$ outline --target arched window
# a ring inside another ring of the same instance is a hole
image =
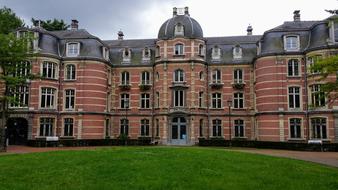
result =
[[[199,78],[200,80],[204,80],[204,75],[203,71],[200,71],[199,74]]]
[[[180,23],[178,23],[175,27],[175,31],[174,32],[175,36],[184,36],[184,26]]]
[[[218,46],[214,46],[216,47],[212,48],[212,59],[215,60],[219,60],[221,57],[221,50]]]
[[[146,46],[143,50],[143,51],[142,55],[143,53],[142,59],[145,60],[150,60],[151,54],[151,52],[149,48],[147,47]]]
[[[174,74],[174,82],[184,82],[184,71],[180,69],[179,69],[175,71]]]
[[[236,45],[233,49],[233,59],[241,59],[242,57],[242,48],[238,45]]]
[[[184,55],[184,45],[179,43],[180,44],[176,44],[175,46],[175,50],[174,54],[177,55]]]
[[[122,56],[123,58],[123,62],[130,62],[131,54],[131,50],[128,48],[124,48]]]

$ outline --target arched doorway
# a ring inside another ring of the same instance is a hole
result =
[[[171,144],[182,145],[187,144],[187,138],[188,140],[187,133],[187,128],[186,119],[183,117],[176,117],[172,119],[171,128]]]
[[[28,137],[28,123],[26,119],[22,118],[9,118],[7,121],[7,137],[9,141],[9,145],[26,145]]]

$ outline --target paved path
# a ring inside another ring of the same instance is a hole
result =
[[[322,164],[330,166],[337,167],[338,169],[338,152],[317,152],[297,151],[283,150],[265,149],[243,148],[232,148],[228,150],[237,151],[257,154],[261,154],[279,157],[291,158],[296,159],[308,161]],[[15,146],[11,145],[13,146],[9,146],[6,153],[0,153],[0,155],[13,154],[19,154],[37,152],[59,151],[60,150],[79,150],[90,149],[103,148],[101,147],[45,147],[41,148],[24,146]]]
[[[325,165],[336,167],[338,168],[338,152],[320,152],[300,151],[282,150],[268,149],[264,149],[244,148],[233,148],[230,150],[250,153],[267,155],[279,157],[291,158],[301,160],[313,162],[318,163]]]

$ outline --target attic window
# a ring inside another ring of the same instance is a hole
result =
[[[241,59],[242,57],[242,48],[238,45],[236,45],[233,49],[233,59]]]
[[[146,60],[150,60],[151,53],[149,48],[147,47],[146,46],[143,50],[143,58],[141,59]]]
[[[178,23],[175,27],[175,33],[174,31],[175,35],[176,36],[184,36],[184,26],[180,23]]]
[[[338,21],[330,21],[329,25],[330,29],[329,31],[330,31],[329,33],[331,41],[331,42],[336,43],[338,43]]]
[[[67,44],[66,51],[67,57],[75,57],[79,55],[80,49],[80,43],[76,42],[70,42],[68,43]]]
[[[284,36],[284,49],[287,51],[299,51],[299,46],[300,48],[299,42],[300,44],[299,40],[299,36],[295,35],[291,35],[293,36]]]
[[[338,42],[338,22],[336,22],[338,21],[334,22],[334,36],[335,42]]]
[[[109,52],[108,48],[104,47],[102,49],[102,53],[103,57],[105,60],[109,60]]]
[[[221,54],[221,50],[218,46],[214,46],[216,47],[212,48],[212,59],[215,60],[220,60]]]
[[[131,50],[128,48],[124,48],[122,56],[123,58],[123,62],[130,62],[131,56]]]

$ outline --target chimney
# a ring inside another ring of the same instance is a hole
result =
[[[122,31],[120,29],[117,34],[118,34],[118,40],[123,40],[124,35]]]
[[[173,9],[173,17],[177,16],[177,8],[175,6]]]
[[[293,12],[294,16],[294,21],[297,22],[295,21],[300,21],[300,10],[296,10]]]
[[[189,13],[189,9],[190,8],[186,7],[184,9],[184,14],[190,16]]]
[[[72,19],[74,20],[71,20],[71,30],[77,30],[78,28],[78,21],[76,19]]]
[[[251,25],[250,24],[247,28],[247,35],[252,35],[252,33],[253,29]]]

